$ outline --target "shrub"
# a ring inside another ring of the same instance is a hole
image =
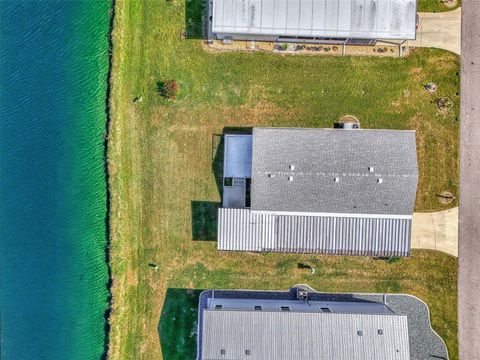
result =
[[[387,261],[387,263],[391,264],[394,263],[398,262],[402,259],[400,257],[394,256],[390,256]]]
[[[157,90],[160,95],[161,96],[169,100],[173,100],[176,98],[178,91],[179,87],[177,81],[175,80],[167,80],[165,81],[161,81],[157,83]]]

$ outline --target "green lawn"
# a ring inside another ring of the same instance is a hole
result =
[[[461,6],[461,0],[457,0],[457,4],[453,7],[447,7],[443,1],[444,0],[418,0],[418,11],[421,12],[439,12],[450,11],[455,9]]]
[[[109,139],[109,161],[111,200],[111,253],[114,297],[110,339],[110,359],[158,359],[161,355],[158,328],[162,329],[163,351],[166,359],[192,358],[195,339],[192,330],[196,292],[191,295],[182,290],[169,290],[166,300],[167,289],[243,288],[286,289],[296,283],[306,282],[321,291],[367,292],[378,291],[406,292],[419,296],[431,306],[434,327],[447,342],[453,359],[457,359],[456,330],[456,259],[436,252],[415,251],[412,257],[392,264],[365,258],[287,255],[278,254],[256,255],[216,252],[214,241],[192,241],[195,234],[214,240],[214,208],[221,197],[214,174],[215,136],[228,127],[277,126],[331,127],[334,120],[345,114],[357,115],[363,128],[417,129],[420,180],[416,206],[417,211],[433,211],[447,208],[440,204],[436,195],[444,189],[458,195],[458,113],[459,59],[455,54],[434,50],[419,50],[407,58],[284,56],[262,53],[214,53],[204,49],[199,39],[180,40],[180,31],[186,27],[191,35],[199,34],[201,2],[193,0],[153,1],[132,1],[116,0],[111,109],[112,118]],[[156,94],[156,82],[175,78],[181,84],[177,101],[166,101]],[[445,115],[436,109],[435,99],[446,95],[454,103]],[[318,273],[309,276],[296,268],[298,261],[317,265]],[[430,80],[440,85],[437,94],[428,94],[421,86]],[[161,325],[159,318],[165,301],[165,312]],[[179,307],[171,296],[188,307]]]

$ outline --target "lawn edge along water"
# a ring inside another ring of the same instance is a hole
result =
[[[112,285],[113,279],[112,275],[110,249],[111,240],[110,231],[110,220],[111,198],[108,163],[108,153],[109,137],[111,113],[110,106],[113,53],[113,33],[115,17],[115,10],[116,0],[110,0],[111,4],[108,35],[108,61],[107,82],[105,103],[106,121],[105,125],[104,152],[104,167],[106,191],[106,205],[105,224],[106,236],[105,257],[105,261],[107,265],[107,286],[108,290],[107,307],[104,314],[105,323],[104,325],[105,333],[103,351],[101,358],[103,360],[108,359],[110,339],[110,318],[112,310]]]

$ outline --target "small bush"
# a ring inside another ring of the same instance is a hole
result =
[[[400,257],[394,256],[390,256],[387,261],[387,263],[391,264],[394,263],[398,262],[402,259]]]
[[[167,80],[165,81],[161,81],[157,83],[157,90],[160,95],[166,99],[170,100],[174,100],[176,98],[178,91],[179,87],[177,81],[175,80]]]

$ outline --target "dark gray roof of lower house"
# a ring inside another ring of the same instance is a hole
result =
[[[296,128],[253,128],[251,204],[252,210],[295,212],[408,215],[412,215],[415,200],[418,178],[415,131],[381,130],[300,129]]]
[[[275,214],[264,212],[256,212],[249,209],[219,208],[218,213],[218,223],[217,246],[218,250],[247,251],[262,251],[308,253],[318,253],[344,255],[384,256],[409,256],[412,222],[411,218],[369,217],[316,216]]]
[[[198,350],[197,359],[286,359],[311,358],[320,359],[326,354],[326,359],[401,359],[422,360],[431,358],[448,360],[448,353],[445,343],[431,327],[429,310],[426,304],[414,296],[399,294],[347,294],[319,293],[305,285],[297,285],[288,291],[218,290],[206,290],[200,294],[198,313]],[[305,303],[297,299],[298,288],[308,291],[308,302],[314,306],[321,303],[331,308],[332,313],[324,313],[323,310],[302,312]],[[245,305],[246,301],[252,303],[277,302],[279,309],[275,312],[270,309],[266,311],[246,310]],[[298,312],[293,306],[291,312],[280,312],[280,306],[296,303],[300,303]],[[387,350],[393,344],[398,345],[400,351],[394,355]],[[379,306],[383,306],[389,310],[383,315],[376,310]],[[338,322],[326,316],[333,316],[342,319]],[[356,347],[360,337],[364,347]],[[312,339],[309,332],[314,330],[316,336]],[[369,333],[370,325],[378,331]],[[299,338],[302,339],[302,346],[297,348]],[[356,316],[355,311],[362,308],[375,310],[360,310]],[[344,353],[328,353],[344,349]],[[331,343],[324,343],[325,337],[329,339]],[[383,335],[379,336],[378,329],[382,330]],[[249,355],[245,354],[246,349],[251,350]],[[221,349],[225,350],[225,355],[220,354]],[[219,309],[218,305],[223,303],[224,307]],[[401,352],[408,347],[408,353]],[[362,336],[358,335],[358,330],[362,331]],[[239,308],[235,309],[236,304],[241,304]],[[323,328],[330,326],[328,332]],[[390,337],[386,339],[381,337],[386,335]],[[350,321],[354,319],[355,327]],[[345,308],[352,310],[345,312]]]

